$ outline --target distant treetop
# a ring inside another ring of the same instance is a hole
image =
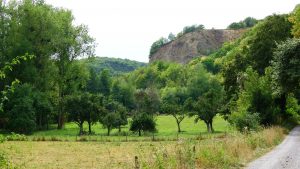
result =
[[[235,29],[233,30],[239,29],[248,28],[252,27],[259,22],[258,21],[258,20],[252,17],[248,17],[243,20],[238,22],[234,22],[230,24],[227,28],[230,29]]]

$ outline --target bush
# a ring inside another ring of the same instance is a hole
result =
[[[28,139],[25,135],[21,134],[17,134],[13,132],[12,131],[11,135],[7,136],[6,139],[8,141],[28,141]]]
[[[299,124],[300,118],[300,104],[299,106],[298,101],[291,93],[289,96],[288,94],[286,108],[286,112],[288,116],[288,117],[285,122],[287,127],[291,127],[292,129],[295,125]]]
[[[21,133],[27,133],[25,134],[31,133],[35,130],[36,126],[35,120],[36,120],[35,114],[35,110],[33,104],[34,104],[33,91],[32,87],[28,84],[22,84],[24,85],[20,85],[16,86],[15,91],[10,93],[9,92],[8,98],[9,102],[4,103],[4,110],[9,120],[8,119],[7,129],[14,132]]]
[[[6,141],[6,137],[0,134],[0,143],[4,143],[2,142]]]
[[[235,112],[229,118],[229,122],[234,126],[241,132],[248,132],[253,130],[255,131],[259,129],[260,125],[260,118],[258,113],[254,113],[252,114],[248,112],[239,112],[241,113]]]
[[[133,118],[133,120],[130,127],[130,130],[134,132],[138,132],[139,134],[140,137],[141,135],[142,130],[143,132],[147,131],[152,132],[156,131],[156,124],[152,116],[145,113],[140,113],[142,114],[135,115]]]

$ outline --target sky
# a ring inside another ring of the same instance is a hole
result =
[[[230,23],[239,21],[249,16],[254,17],[258,19],[262,19],[269,15],[276,13],[277,14],[288,13],[292,11],[296,5],[300,3],[300,0],[46,0],[47,3],[57,7],[62,7],[72,10],[75,20],[75,24],[86,24],[89,28],[90,35],[96,39],[97,46],[96,49],[96,55],[101,56],[121,58],[125,58],[138,61],[148,62],[149,51],[152,43],[161,37],[167,37],[170,32],[176,34],[181,31],[183,27],[196,24],[203,24],[206,29],[214,28],[219,29],[226,28]]]

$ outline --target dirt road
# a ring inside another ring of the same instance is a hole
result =
[[[267,154],[252,162],[248,165],[247,169],[300,169],[300,126],[296,126],[285,139],[282,143],[273,150]]]

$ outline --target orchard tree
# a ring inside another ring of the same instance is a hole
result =
[[[85,99],[89,100],[88,104],[90,105],[86,108],[87,113],[86,118],[86,122],[87,120],[89,130],[89,134],[92,134],[92,125],[96,124],[99,120],[101,115],[103,115],[105,111],[104,104],[104,99],[103,95],[97,94],[92,94],[88,93],[87,95],[86,93],[86,97]]]
[[[214,132],[213,125],[213,119],[217,114],[221,112],[223,107],[224,101],[224,91],[222,86],[219,81],[213,78],[209,80],[209,89],[206,91],[200,96],[198,98],[194,103],[192,106],[193,111],[195,111],[196,118],[194,122],[198,122],[198,120],[203,120],[207,126],[207,131],[210,132]]]
[[[130,125],[130,130],[134,132],[138,132],[140,137],[142,132],[148,131],[152,132],[156,131],[156,127],[155,129],[156,124],[154,119],[154,115],[159,111],[160,107],[160,99],[157,90],[154,88],[149,88],[145,89],[140,89],[135,92],[135,100],[136,104],[135,108],[135,112],[133,116],[133,120],[131,124]]]
[[[86,116],[87,112],[86,112],[85,108],[87,108],[87,104],[81,101],[85,101],[87,100],[83,100],[81,95],[77,94],[72,95],[74,96],[68,96],[66,100],[66,109],[68,113],[69,119],[73,122],[74,122],[78,125],[79,129],[79,135],[83,135],[84,133],[83,128],[83,124],[86,120]]]
[[[137,132],[138,132],[138,135],[141,136],[142,132],[155,132],[156,130],[156,124],[154,118],[150,115],[146,113],[136,113],[136,115],[134,115],[132,121],[130,125],[130,131]]]
[[[99,105],[99,101],[98,103],[97,100],[102,98],[96,98],[101,96],[94,96],[89,93],[74,93],[73,95],[69,95],[67,98],[66,103],[66,109],[68,112],[68,116],[71,121],[76,123],[78,125],[79,129],[79,135],[83,135],[84,133],[83,128],[83,124],[85,121],[89,122],[89,133],[91,133],[91,123],[97,121],[100,115],[103,111],[103,108]]]
[[[121,132],[121,126],[125,125],[129,122],[127,122],[126,108],[121,104],[117,102],[112,100],[108,100],[105,105],[105,113],[101,116],[100,121],[100,122],[107,130],[107,135],[109,136],[112,129],[117,128],[119,129],[119,132]]]
[[[180,123],[183,121],[187,114],[185,108],[185,102],[187,98],[187,92],[186,88],[180,87],[167,87],[163,89],[162,88],[161,97],[161,108],[162,112],[168,114],[172,115],[175,119],[176,121],[178,132],[182,132],[181,131]]]
[[[224,101],[224,91],[223,87],[216,77],[207,72],[206,72],[205,68],[201,65],[197,65],[191,69],[190,74],[190,78],[188,84],[188,89],[189,97],[186,101],[186,106],[191,114],[196,116],[195,123],[202,119],[206,123],[208,132],[213,132],[213,119],[217,114],[221,112],[223,107]]]

